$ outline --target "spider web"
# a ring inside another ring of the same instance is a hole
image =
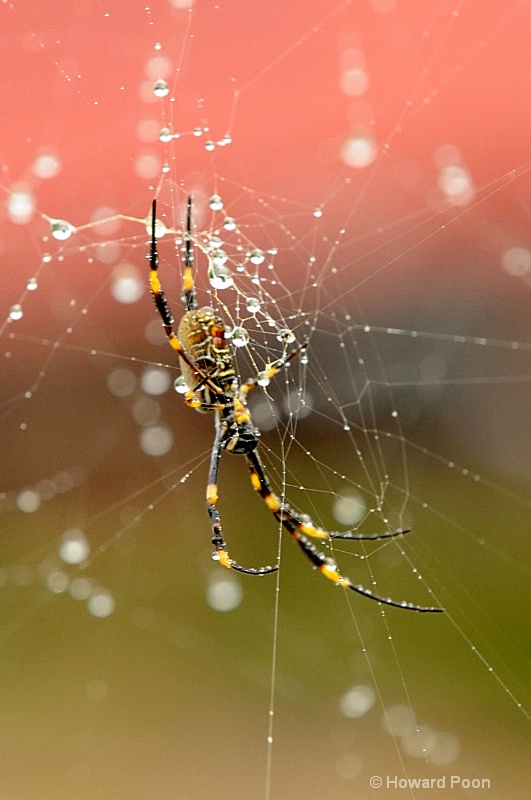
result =
[[[2,798],[56,796],[320,798],[369,797],[401,788],[412,797],[425,796],[415,780],[428,780],[439,798],[481,786],[496,796],[524,797],[528,782],[524,749],[528,727],[524,640],[528,594],[529,466],[529,115],[523,96],[529,3],[439,2],[420,12],[416,3],[377,0],[355,4],[168,3],[157,7],[118,4],[3,4],[4,120],[2,124],[2,396],[0,415],[4,457],[0,480],[2,684],[7,692]],[[242,383],[303,343],[303,354],[248,398],[260,436],[260,453],[276,493],[325,529],[372,533],[411,527],[401,539],[323,544],[345,574],[383,597],[445,607],[445,615],[419,615],[388,608],[333,587],[313,570],[251,489],[244,459],[221,455],[219,508],[231,555],[249,567],[280,561],[279,579],[238,577],[212,563],[204,496],[213,432],[212,418],[187,409],[172,385],[179,372],[147,290],[151,200],[158,197],[160,277],[176,321],[182,312],[181,283],[187,195],[194,197],[193,236],[198,304],[213,306],[227,322]]]

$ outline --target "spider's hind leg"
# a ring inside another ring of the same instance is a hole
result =
[[[317,569],[327,578],[334,583],[354,591],[377,602],[399,608],[421,612],[442,612],[442,608],[421,606],[405,601],[401,602],[379,596],[362,586],[354,583],[347,577],[340,573],[334,559],[326,555],[313,544],[308,537],[311,536],[324,539],[341,538],[340,533],[335,537],[323,529],[315,526],[311,521],[303,522],[291,509],[288,505],[282,503],[269,486],[261,461],[255,450],[247,454],[252,484],[277,519],[289,533],[313,565]],[[364,536],[349,536],[346,538],[381,538],[399,535],[402,531],[382,535]]]
[[[215,549],[213,557],[226,567],[249,575],[262,575],[269,574],[278,570],[278,566],[269,566],[257,568],[247,568],[240,565],[230,557],[223,537],[220,516],[216,506],[218,497],[217,477],[220,457],[223,446],[223,439],[226,431],[218,416],[216,424],[216,434],[212,451],[206,498],[208,511],[212,526],[212,543]]]

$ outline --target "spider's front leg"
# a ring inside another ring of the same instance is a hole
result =
[[[225,567],[244,573],[254,575],[264,575],[277,571],[279,566],[270,566],[258,568],[247,568],[240,565],[230,557],[223,537],[220,516],[217,509],[218,491],[217,481],[219,462],[223,445],[223,441],[226,434],[226,426],[221,420],[219,414],[216,414],[216,433],[212,451],[206,497],[208,511],[212,526],[212,543],[215,549],[214,556]]]

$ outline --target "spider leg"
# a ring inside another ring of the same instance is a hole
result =
[[[276,374],[292,360],[298,356],[301,352],[305,350],[307,346],[307,342],[305,342],[299,346],[287,355],[270,364],[268,368],[265,371],[269,379],[273,378]],[[258,385],[258,377],[247,379],[247,381],[240,387],[240,398],[245,402],[244,397]]]
[[[442,608],[421,606],[404,601],[400,602],[378,596],[361,585],[355,584],[347,577],[341,575],[334,560],[323,553],[309,540],[308,535],[320,538],[334,538],[321,528],[317,528],[311,523],[303,523],[286,504],[281,503],[270,487],[260,459],[255,450],[246,454],[247,456],[252,484],[277,519],[293,538],[310,561],[327,578],[338,585],[348,588],[377,602],[399,608],[421,612],[443,612]],[[364,538],[383,538],[378,535]],[[386,534],[392,536],[402,532]]]
[[[279,566],[270,566],[258,568],[244,568],[230,557],[226,548],[226,543],[223,538],[220,516],[216,506],[218,495],[217,477],[223,439],[226,429],[217,415],[216,433],[212,451],[206,497],[207,503],[207,509],[212,523],[212,543],[215,549],[214,557],[225,567],[244,573],[254,575],[264,575],[277,571]]]
[[[185,239],[185,266],[183,272],[183,298],[186,310],[188,311],[196,309],[195,288],[193,274],[193,266],[194,258],[191,244],[192,240],[191,234],[192,222],[192,195],[189,195],[187,205],[187,219]]]
[[[164,329],[170,345],[187,365],[198,380],[198,385],[194,390],[187,393],[185,399],[188,406],[197,407],[200,403],[195,402],[193,397],[196,390],[206,384],[213,394],[220,394],[221,390],[212,379],[210,375],[205,375],[189,357],[173,329],[174,319],[167,302],[158,274],[158,253],[155,233],[156,229],[156,200],[153,200],[152,209],[152,227],[150,253],[150,286],[155,305],[162,320]],[[185,266],[183,278],[183,289],[187,310],[195,309],[195,292],[192,274],[193,256],[190,243],[191,227],[191,205],[192,199],[190,195],[188,202]]]

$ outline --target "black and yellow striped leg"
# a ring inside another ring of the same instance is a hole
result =
[[[193,310],[197,308],[195,293],[195,289],[193,273],[193,256],[191,231],[192,227],[192,196],[189,195],[187,205],[187,218],[185,240],[185,265],[183,273],[183,300],[187,311]]]
[[[317,528],[312,524],[302,522],[286,504],[281,503],[270,487],[264,472],[262,464],[256,451],[251,451],[247,456],[252,484],[277,519],[289,533],[315,567],[326,577],[334,583],[354,591],[378,602],[398,608],[423,612],[442,612],[443,608],[419,606],[405,601],[401,602],[378,596],[361,585],[353,584],[349,578],[341,575],[333,558],[328,557],[317,548],[308,538],[305,534],[308,530],[312,530],[311,534],[320,538],[331,538],[323,529]]]
[[[193,402],[193,398],[198,388],[207,385],[212,394],[221,394],[221,390],[211,378],[212,376],[203,374],[189,357],[183,347],[173,329],[174,319],[169,308],[158,274],[158,253],[155,233],[156,229],[156,200],[153,200],[152,209],[152,225],[150,259],[150,286],[153,299],[162,321],[165,332],[171,347],[188,366],[197,379],[197,386],[186,394],[186,404],[192,407],[197,407],[200,403]],[[191,252],[190,238],[191,220],[191,196],[188,203],[188,211],[185,268],[185,273],[183,279],[184,295],[187,308],[194,308],[194,300],[195,294],[191,270],[193,259]]]
[[[270,566],[258,568],[246,568],[240,565],[229,556],[223,536],[220,517],[217,507],[218,494],[217,479],[219,463],[223,444],[223,438],[226,431],[218,416],[216,427],[216,434],[212,451],[206,497],[208,511],[212,526],[212,543],[215,549],[214,556],[225,567],[244,573],[254,575],[264,575],[277,571],[279,566]]]

